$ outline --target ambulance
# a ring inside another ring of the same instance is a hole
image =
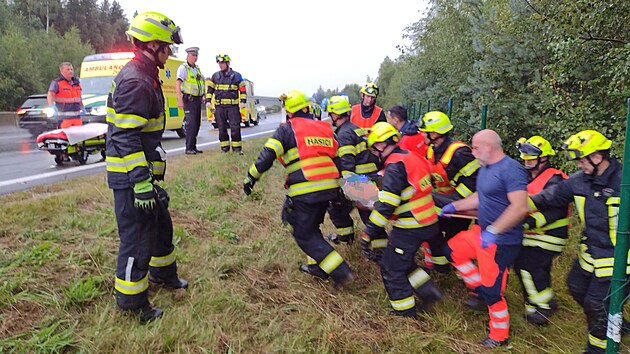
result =
[[[245,127],[249,127],[251,125],[257,126],[259,122],[259,118],[257,109],[256,105],[258,101],[254,96],[254,83],[247,79],[242,79],[245,83],[247,96],[246,101],[245,107],[240,108],[241,122]],[[206,115],[208,120],[214,128],[218,127],[214,113],[215,104],[214,95],[211,102],[206,108]],[[206,78],[206,83],[212,78]]]
[[[112,82],[122,67],[134,57],[134,52],[115,52],[90,55],[85,57],[81,65],[80,78],[82,89],[82,100],[87,113],[83,118],[84,123],[95,122],[105,123],[107,98]],[[159,70],[159,76],[162,82],[162,86],[165,102],[165,118],[166,130],[174,130],[179,137],[185,137],[185,132],[183,126],[184,114],[183,109],[177,108],[176,83],[176,76],[178,68],[184,61],[170,56],[164,68]]]

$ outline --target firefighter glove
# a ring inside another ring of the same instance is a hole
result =
[[[457,211],[452,202],[448,204],[444,205],[441,209],[439,216],[443,218],[449,218],[451,217],[450,214],[455,214]]]
[[[150,211],[154,209],[156,204],[156,193],[153,185],[150,178],[146,180],[141,182],[134,183],[134,206],[138,209],[146,211]]]
[[[246,195],[250,195],[252,192],[252,190],[256,182],[256,180],[250,176],[249,175],[244,179],[243,186],[243,190]]]
[[[369,260],[377,262],[382,257],[383,251],[382,249],[376,249],[372,248],[371,241],[371,236],[364,232],[361,235],[360,244],[363,255]]]
[[[498,236],[494,233],[486,229],[481,232],[481,240],[482,248],[485,249],[492,245],[496,244]]]

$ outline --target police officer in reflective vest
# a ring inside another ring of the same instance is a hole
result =
[[[178,102],[178,108],[184,109],[185,117],[186,141],[185,153],[194,155],[203,152],[197,148],[197,136],[200,128],[202,104],[205,102],[205,79],[197,63],[199,51],[199,47],[191,47],[186,49],[187,57],[186,62],[180,65],[177,72],[176,90]]]
[[[351,116],[351,122],[364,130],[364,134],[367,135],[371,127],[377,122],[386,122],[386,118],[383,109],[375,104],[379,93],[379,88],[375,83],[369,82],[360,89],[361,103],[353,106],[352,105]]]
[[[477,173],[480,165],[473,155],[471,149],[464,143],[453,138],[449,134],[453,126],[448,116],[441,111],[430,111],[423,116],[420,130],[425,133],[428,145],[427,158],[433,166],[432,174],[434,189],[434,199],[437,206],[441,207],[447,203],[467,197],[476,191]],[[429,247],[425,247],[425,268],[443,272],[449,269],[448,261],[445,256],[443,250],[444,244],[457,233],[470,228],[470,221],[465,219],[448,219],[440,218],[440,227],[441,235],[428,242]]]
[[[67,128],[73,126],[78,126],[82,125],[81,113],[84,108],[82,101],[82,90],[79,79],[73,76],[73,65],[69,62],[64,62],[59,65],[60,76],[52,81],[48,90],[47,100],[49,105],[52,106],[56,114],[59,128]]]
[[[243,155],[240,125],[241,119],[239,108],[245,107],[247,94],[245,83],[240,73],[233,70],[230,66],[230,57],[226,54],[220,54],[216,56],[216,61],[219,65],[220,71],[215,72],[207,83],[207,102],[211,102],[212,97],[214,94],[216,109],[215,114],[219,132],[220,147],[222,152],[228,152],[232,147],[232,151],[241,155]],[[231,132],[231,144],[230,137],[227,132],[228,124]]]
[[[442,295],[429,275],[415,263],[415,256],[422,242],[433,237],[438,231],[437,216],[431,194],[430,164],[423,158],[413,153],[400,149],[397,145],[401,136],[395,127],[385,122],[379,122],[374,125],[368,136],[368,147],[373,154],[379,158],[380,165],[384,170],[382,185],[379,193],[379,197],[370,216],[360,240],[363,253],[371,260],[380,258],[373,246],[372,238],[385,233],[385,226],[392,220],[393,226],[380,261],[382,279],[393,310],[391,314],[408,317],[416,317],[416,304],[414,292],[422,299],[422,307],[426,310],[435,302],[441,299]]]
[[[558,305],[554,297],[554,292],[551,286],[551,271],[553,259],[562,252],[567,242],[569,221],[567,207],[557,207],[530,213],[524,224],[525,230],[522,250],[514,265],[514,269],[522,285],[526,308],[526,318],[528,322],[536,324],[547,324],[551,315],[557,310]],[[530,196],[536,195],[545,189],[550,188],[569,176],[561,171],[550,166],[549,157],[555,155],[550,143],[540,136],[533,136],[528,139],[522,138],[518,141],[517,145],[524,167],[529,171],[530,181],[527,187]]]
[[[584,130],[568,138],[562,146],[568,160],[577,162],[581,171],[571,174],[569,178],[558,183],[555,189],[545,189],[538,194],[531,197],[534,206],[539,210],[546,210],[550,208],[566,208],[570,202],[574,201],[580,219],[584,226],[579,252],[568,277],[568,287],[573,298],[582,307],[586,317],[588,328],[588,339],[585,353],[602,353],[606,352],[607,336],[608,303],[607,298],[610,289],[614,258],[614,248],[616,240],[617,222],[620,200],[620,190],[623,165],[610,155],[611,141],[596,130]]]
[[[167,16],[154,12],[146,12],[136,16],[132,21],[127,33],[135,49],[136,56],[123,67],[112,83],[107,102],[107,116],[108,130],[106,146],[106,167],[109,187],[113,189],[116,215],[120,242],[115,281],[115,293],[118,305],[123,310],[137,314],[142,323],[162,317],[162,310],[150,304],[148,298],[149,281],[168,288],[186,288],[189,283],[178,277],[173,242],[173,225],[168,209],[169,197],[165,190],[155,183],[164,179],[166,165],[165,152],[161,145],[161,139],[165,126],[164,99],[157,68],[163,68],[171,52],[171,44],[182,44],[180,29]]]
[[[346,98],[341,96],[333,96],[329,100],[326,108],[330,118],[336,128],[335,134],[339,147],[337,152],[338,160],[338,167],[344,179],[356,174],[374,176],[378,171],[376,164],[376,157],[369,152],[362,129],[350,122],[349,115],[351,108],[350,104]],[[350,244],[354,239],[354,222],[350,214],[354,207],[353,202],[349,201],[342,195],[338,201],[333,201],[328,211],[332,222],[336,228],[337,234],[328,236],[328,239],[336,243],[342,242]],[[364,209],[358,209],[362,222],[366,223],[371,211]]]
[[[254,164],[250,168],[244,183],[244,192],[249,196],[254,185],[261,177],[264,172],[270,169],[276,159],[285,167],[287,175],[285,184],[288,190],[282,213],[282,220],[293,226],[293,235],[298,245],[309,257],[309,264],[300,265],[301,271],[322,279],[331,278],[337,288],[354,277],[348,265],[337,251],[323,238],[320,228],[330,201],[337,200],[339,193],[339,172],[334,161],[338,147],[330,123],[314,120],[309,112],[310,101],[302,91],[291,90],[285,97],[284,105],[289,118],[287,122],[280,125],[271,138],[268,139]]]

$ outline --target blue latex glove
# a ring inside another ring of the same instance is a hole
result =
[[[492,245],[496,244],[498,237],[497,235],[489,231],[485,230],[481,231],[482,248],[485,249]]]
[[[446,215],[448,214],[455,214],[457,211],[452,202],[442,207],[440,213],[439,212],[439,217],[445,218],[449,218],[451,217]]]

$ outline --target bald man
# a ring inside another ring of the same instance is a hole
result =
[[[505,291],[508,269],[515,261],[521,249],[523,238],[523,220],[527,215],[527,194],[528,173],[521,164],[505,155],[500,138],[496,132],[486,129],[475,134],[472,141],[473,155],[477,158],[481,165],[476,183],[476,192],[465,198],[446,205],[442,209],[441,216],[467,211],[477,210],[478,223],[469,230],[460,232],[447,242],[446,255],[471,291],[471,297],[464,302],[468,307],[479,308],[485,305],[489,311],[489,335],[480,342],[482,346],[493,348],[507,344],[509,335],[509,315],[506,301],[503,295]],[[473,264],[473,259],[477,260],[478,265]]]

